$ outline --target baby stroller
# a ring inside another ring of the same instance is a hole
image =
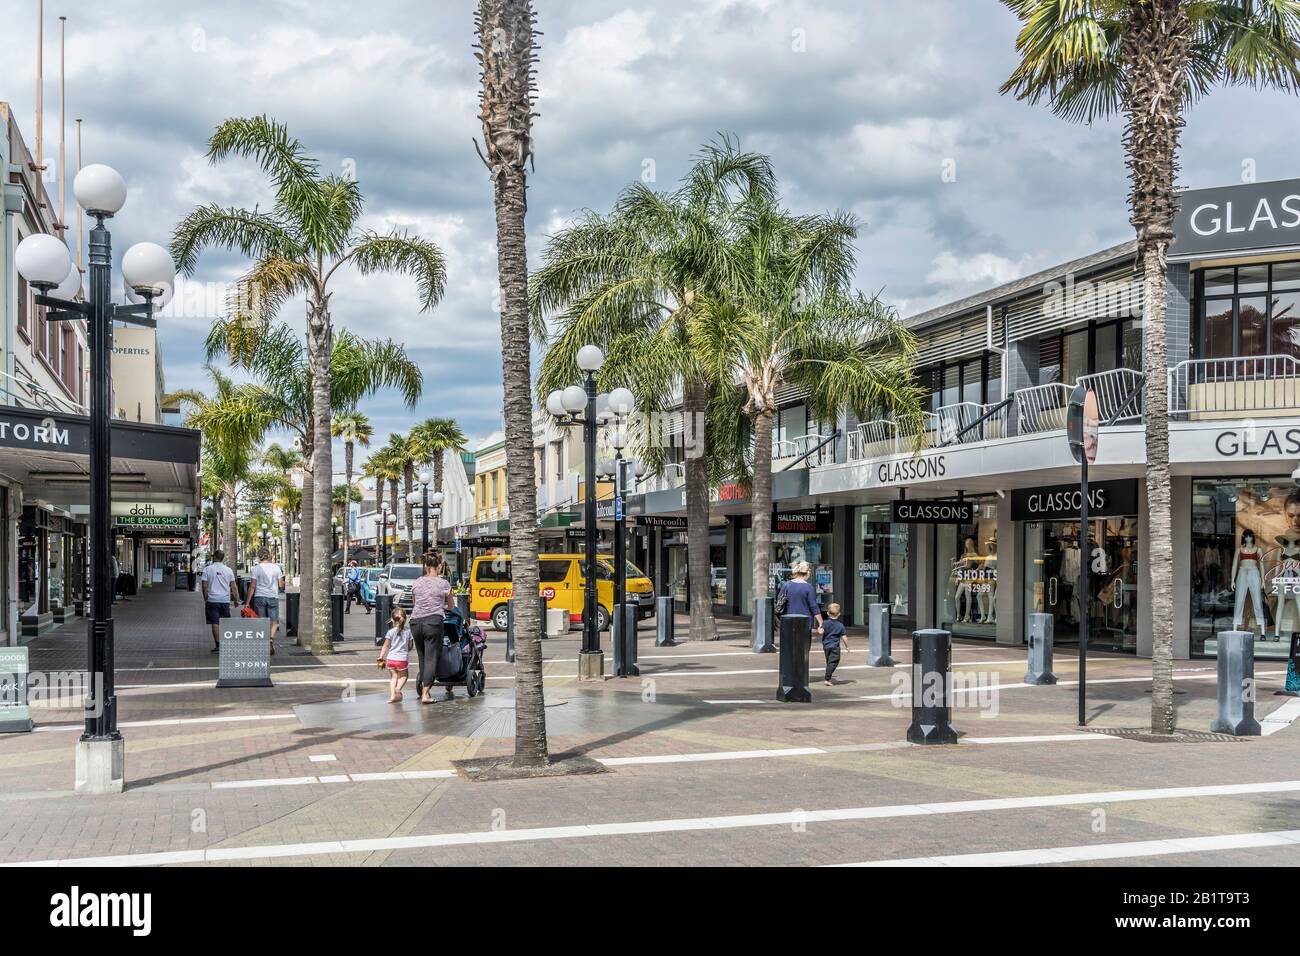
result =
[[[483,692],[486,678],[484,662],[486,639],[478,626],[469,626],[455,609],[448,611],[444,619],[442,645],[438,658],[434,684],[449,687],[460,685],[466,687],[467,695],[471,698]],[[417,682],[417,691],[423,693],[423,688]]]

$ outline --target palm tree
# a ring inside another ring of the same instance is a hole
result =
[[[241,285],[245,307],[234,329],[235,355],[256,341],[258,334],[286,299],[306,295],[311,424],[310,443],[303,443],[314,491],[303,503],[309,587],[303,616],[312,635],[327,635],[319,647],[328,645],[331,534],[329,505],[332,480],[331,416],[336,407],[331,379],[334,337],[330,307],[331,280],[342,267],[351,263],[363,276],[383,271],[409,274],[417,280],[421,311],[430,310],[442,297],[446,278],[445,259],[437,245],[396,229],[383,235],[358,227],[364,203],[356,180],[340,175],[323,175],[316,160],[306,156],[300,142],[289,135],[286,127],[265,116],[226,119],[215,131],[208,144],[208,158],[214,164],[231,157],[254,158],[275,188],[275,202],[269,212],[211,205],[198,207],[177,225],[172,240],[172,256],[184,274],[193,275],[201,250],[211,246],[236,251],[253,260],[253,268]]]
[[[576,351],[588,342],[606,348],[601,384],[631,386],[649,420],[672,413],[679,397],[685,426],[684,459],[692,640],[718,640],[713,618],[709,548],[709,486],[719,473],[720,458],[712,454],[715,425],[707,413],[724,384],[712,380],[691,345],[691,323],[700,316],[706,297],[718,295],[738,208],[746,202],[771,200],[776,184],[767,156],[740,152],[736,143],[726,138],[702,148],[678,190],[662,194],[639,182],[624,189],[610,215],[591,214],[551,238],[544,253],[544,266],[532,277],[531,300],[537,337],[545,339],[545,320],[557,318],[560,326],[543,360],[538,386],[541,394],[578,380]],[[665,449],[653,440],[654,427],[638,437],[651,439],[637,450],[652,467],[662,466]]]
[[[388,461],[396,471],[398,478],[391,483],[396,495],[394,499],[394,514],[401,507],[407,534],[407,559],[413,561],[415,556],[414,537],[413,505],[409,499],[414,483],[416,466],[426,461],[425,452],[419,440],[412,434],[391,433],[384,449]],[[397,479],[403,483],[398,495]]]
[[[447,452],[462,452],[467,448],[468,439],[454,419],[433,417],[418,423],[412,430],[412,435],[419,444],[422,456],[422,463],[432,462],[434,492],[441,493],[443,489],[445,456]],[[433,542],[437,541],[438,523],[437,518],[431,518],[431,534]]]
[[[397,512],[397,502],[398,484],[402,476],[402,466],[395,456],[391,447],[386,446],[370,454],[367,466],[376,477],[376,510],[379,521],[378,543],[387,541],[388,528],[384,520],[383,508],[385,487],[389,491],[391,500],[390,511],[395,520]]]
[[[875,299],[847,292],[856,264],[853,242],[858,227],[848,215],[792,215],[770,202],[754,202],[739,211],[737,238],[728,251],[726,298],[706,300],[700,317],[690,325],[692,346],[718,382],[740,382],[744,402],[742,411],[752,434],[751,503],[753,594],[755,601],[768,595],[771,558],[773,432],[778,392],[792,384],[806,393],[808,411],[820,421],[834,421],[844,409],[863,417],[870,413],[920,422],[920,399],[912,378],[914,343],[891,310]]]
[[[501,298],[502,371],[513,591],[520,596],[515,617],[516,651],[516,722],[514,766],[521,769],[548,765],[549,757],[546,734],[538,605],[532,596],[539,593],[538,545],[536,527],[536,494],[532,438],[532,388],[530,359],[528,277],[525,220],[527,201],[526,166],[532,156],[533,66],[535,62],[534,17],[530,0],[479,0],[475,19],[478,36],[475,55],[481,66],[480,116],[486,154],[483,158],[494,187],[498,268]]]
[[[1171,525],[1167,375],[1167,251],[1173,239],[1179,140],[1185,108],[1219,84],[1300,90],[1300,4],[1290,0],[1078,0],[1002,0],[1025,23],[1015,42],[1022,60],[1000,90],[1032,103],[1046,100],[1056,114],[1082,123],[1122,113],[1125,118],[1124,146],[1130,181],[1130,220],[1136,231],[1143,292],[1143,405],[1146,422],[1146,471],[1152,635],[1152,728],[1155,733],[1173,734],[1176,718],[1173,696],[1173,554]]]
[[[322,560],[328,569],[332,552],[331,502],[332,482],[318,500],[315,447],[317,437],[314,383],[318,380],[301,338],[285,324],[267,326],[250,342],[241,342],[239,317],[216,322],[210,331],[206,346],[210,358],[226,355],[253,379],[239,388],[241,402],[266,414],[273,425],[292,434],[303,453],[304,481],[302,491],[303,532],[300,542],[300,566],[313,575]],[[420,368],[406,356],[404,347],[390,340],[364,340],[345,330],[333,334],[329,377],[331,406],[341,411],[355,407],[358,402],[382,388],[396,388],[408,405],[414,407],[424,384]],[[302,588],[303,602],[311,604],[311,614],[304,608],[299,632],[305,645],[309,637],[315,654],[332,653],[328,622],[317,628],[317,595],[310,586]],[[324,551],[320,551],[320,528],[325,530]]]
[[[301,489],[293,485],[291,473],[295,470],[303,467],[304,461],[302,453],[297,448],[287,448],[273,442],[264,449],[261,460],[263,465],[279,476],[279,480],[273,505],[281,513],[281,532],[283,553],[286,557],[291,554],[292,544],[292,526],[294,515],[301,504]]]
[[[368,448],[373,434],[373,427],[366,415],[353,408],[334,416],[331,425],[332,437],[343,439],[345,455],[345,481],[347,486],[351,489],[354,467],[354,453],[356,444]],[[347,565],[347,553],[350,534],[350,529],[345,515],[343,535],[344,565]]]
[[[203,473],[211,483],[207,487],[219,486],[222,499],[223,533],[232,567],[236,564],[238,500],[243,486],[251,474],[255,450],[272,422],[265,410],[251,407],[242,400],[241,387],[224,373],[209,365],[207,371],[213,383],[211,396],[193,388],[170,393],[164,400],[167,404],[176,403],[189,409],[185,418],[186,425],[202,432],[204,438],[203,457]]]

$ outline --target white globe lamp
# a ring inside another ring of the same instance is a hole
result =
[[[73,189],[77,203],[88,212],[95,216],[111,217],[121,209],[125,202],[127,194],[126,184],[118,172],[105,164],[92,164],[84,167],[78,172],[74,180]]]
[[[60,239],[48,234],[38,233],[24,238],[18,245],[14,253],[15,265],[19,273],[28,283],[42,290],[53,289],[63,281],[72,267],[71,257],[68,248]]]

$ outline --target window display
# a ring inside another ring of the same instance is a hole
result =
[[[1231,629],[1254,631],[1256,658],[1285,659],[1292,634],[1300,631],[1300,491],[1289,476],[1272,478],[1194,481],[1192,514],[1191,623],[1191,654],[1213,656],[1217,653],[1217,632]]]
[[[891,620],[895,626],[906,629],[912,622],[910,592],[910,525],[892,523],[891,508],[886,505],[870,505],[854,509],[858,533],[854,540],[854,563],[857,598],[853,606],[853,623],[858,626],[867,626],[870,604],[885,603],[890,605]]]
[[[992,639],[996,637],[997,553],[997,517],[994,499],[978,501],[975,523],[970,525],[937,525],[935,530],[937,541],[936,608],[937,626],[950,631],[956,636],[976,637]]]

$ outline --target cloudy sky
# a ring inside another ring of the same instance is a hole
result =
[[[721,130],[772,156],[787,203],[797,210],[851,209],[866,223],[858,243],[860,288],[880,293],[906,315],[1130,237],[1119,125],[1074,126],[997,93],[1014,64],[1015,21],[996,0],[535,0],[542,37],[536,174],[530,179],[530,260],[535,263],[547,237],[584,208],[607,209],[622,185],[648,174],[667,189],[682,175],[694,150]],[[425,396],[413,413],[390,394],[365,404],[381,438],[431,414],[455,416],[476,440],[500,427],[501,395],[491,188],[471,141],[478,133],[471,0],[190,0],[117,0],[106,4],[46,0],[46,154],[57,150],[57,15],[68,14],[68,110],[84,120],[84,161],[111,163],[126,177],[132,194],[113,226],[117,251],[144,239],[167,240],[176,221],[199,202],[267,206],[270,195],[257,170],[242,162],[211,168],[203,157],[207,137],[224,117],[265,112],[285,123],[327,169],[354,169],[367,199],[367,226],[405,228],[438,242],[450,263],[447,296],[434,312],[422,314],[410,279],[341,276],[332,302],[340,326],[400,339],[425,372]],[[1221,91],[1192,110],[1184,137],[1183,182],[1198,187],[1239,181],[1246,163],[1260,180],[1297,176],[1292,134],[1298,104],[1280,94]],[[208,284],[172,309],[160,332],[168,387],[205,384],[200,344],[218,298],[211,292],[245,268],[239,257],[214,252],[204,255],[196,279]],[[36,0],[3,0],[5,29],[0,35],[0,98],[12,102],[29,142],[33,139]],[[295,302],[283,317],[301,324],[303,306]]]

